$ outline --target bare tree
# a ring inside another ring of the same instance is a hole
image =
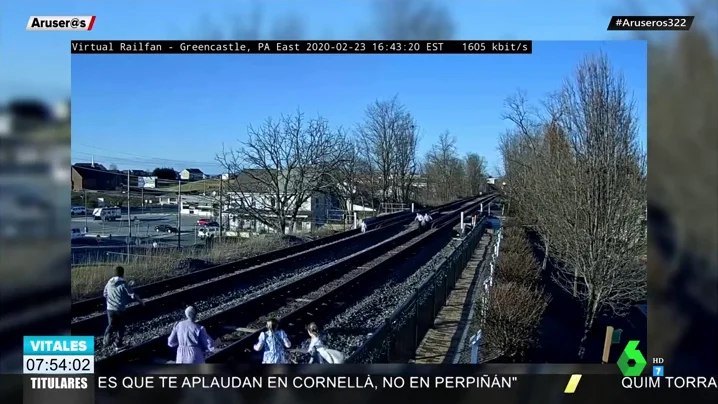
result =
[[[402,116],[400,129],[397,133],[394,146],[395,150],[394,153],[395,157],[394,162],[393,176],[395,179],[394,189],[397,194],[395,198],[403,203],[408,203],[411,195],[413,194],[416,183],[416,176],[418,171],[417,150],[419,139],[417,127],[411,115],[406,113]]]
[[[636,113],[621,76],[614,72],[605,54],[588,58],[578,68],[574,80],[566,82],[561,93],[561,128],[567,133],[574,159],[561,159],[563,170],[553,169],[555,179],[563,178],[559,185],[563,201],[555,206],[546,217],[548,221],[546,229],[552,241],[554,254],[564,265],[562,275],[557,277],[558,283],[571,291],[576,276],[580,282],[577,293],[585,308],[584,334],[579,352],[580,357],[584,355],[586,338],[598,313],[605,309],[620,315],[631,305],[646,298],[646,268],[640,260],[647,252],[642,222],[646,208],[645,155],[638,143]]]
[[[402,168],[408,178],[408,171],[412,170],[413,158],[410,154],[416,150],[416,144],[415,126],[410,115],[396,97],[386,101],[376,101],[367,107],[364,120],[356,129],[357,137],[366,145],[365,154],[372,166],[377,172],[381,202],[387,202],[394,193],[397,181],[397,158],[401,159]],[[402,153],[401,157],[397,156],[398,150]]]
[[[342,159],[342,163],[338,165],[335,177],[337,181],[338,192],[344,203],[346,212],[353,212],[353,205],[357,202],[355,198],[359,195],[361,162],[360,151],[360,146],[356,140],[347,140]]]
[[[507,176],[508,192],[521,215],[542,237],[547,258],[550,247],[560,271],[555,276],[555,281],[581,301],[585,309],[583,337],[578,355],[583,357],[587,336],[597,315],[605,310],[620,315],[631,305],[645,298],[646,269],[641,259],[646,253],[646,239],[642,220],[645,216],[646,202],[646,174],[645,155],[637,141],[636,115],[621,77],[613,71],[606,57],[601,55],[584,60],[572,80],[567,80],[559,94],[551,96],[544,105],[546,114],[542,117],[532,112],[522,97],[514,97],[507,103],[509,110],[506,117],[515,124],[514,130],[502,137],[500,147]]]
[[[482,349],[485,354],[481,356],[492,358],[501,357],[516,360],[521,360],[529,348],[534,345],[539,325],[550,299],[544,294],[542,290],[512,282],[502,282],[491,288],[487,297],[488,306],[483,308],[479,305],[476,310],[484,326],[482,327],[483,335]]]
[[[555,123],[557,118],[558,110],[549,103],[545,104],[549,113],[548,124],[543,123],[546,117],[540,115],[538,111],[528,104],[525,92],[520,91],[505,101],[506,111],[502,117],[514,124],[514,129],[504,134],[500,140],[500,148],[503,158],[507,185],[504,190],[510,195],[513,211],[521,216],[520,219],[540,234],[544,252],[543,269],[545,269],[550,255],[550,239],[544,227],[546,221],[542,219],[542,215],[551,209],[556,200],[556,192],[558,188],[550,182],[557,179],[551,177],[554,160],[544,161],[544,153],[548,151],[551,157],[550,146],[551,138],[547,143],[546,134],[552,130],[558,134]],[[546,166],[550,170],[546,174],[542,171]]]
[[[306,202],[317,192],[326,192],[336,185],[332,175],[344,161],[346,155],[343,132],[331,130],[327,121],[321,117],[307,120],[299,110],[296,115],[282,116],[279,120],[267,119],[260,127],[248,127],[248,140],[240,143],[240,147],[235,150],[226,148],[216,159],[231,176],[224,195],[231,208],[283,234],[296,224],[298,214]]]
[[[427,154],[425,163],[426,167],[427,175],[433,197],[442,202],[447,202],[463,195],[463,184],[465,184],[465,169],[463,161],[459,157],[456,148],[456,139],[449,134],[449,132],[445,132],[440,135],[438,144],[434,145]]]
[[[466,191],[468,195],[477,195],[482,191],[487,179],[486,172],[486,162],[484,158],[475,153],[468,153],[465,158],[466,172]]]
[[[371,145],[366,143],[359,137],[356,141],[355,145],[358,153],[357,164],[357,184],[359,197],[363,199],[362,206],[371,206],[372,210],[376,208],[375,204],[377,197],[380,193],[380,184],[378,170],[374,162],[373,149]]]

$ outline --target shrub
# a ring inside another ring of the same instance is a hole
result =
[[[501,252],[514,252],[522,254],[533,255],[533,252],[530,244],[526,237],[525,232],[521,229],[515,229],[515,230],[504,232],[502,230],[503,238],[501,242]]]
[[[541,289],[533,288],[514,282],[498,283],[489,291],[486,308],[482,308],[480,302],[476,310],[482,321],[482,351],[493,357],[509,357],[519,361],[535,343],[539,326],[542,318],[550,299]]]
[[[508,229],[513,229],[520,228],[522,227],[518,220],[514,218],[506,218],[502,220],[501,225],[503,229],[502,231],[506,231]]]
[[[496,265],[496,277],[499,282],[513,282],[524,285],[530,286],[540,280],[540,268],[532,253],[527,253],[512,251],[502,251],[499,256]]]

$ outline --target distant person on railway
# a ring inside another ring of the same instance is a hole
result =
[[[168,345],[172,348],[177,348],[176,359],[176,364],[200,364],[205,363],[206,352],[214,352],[216,347],[214,342],[207,333],[205,328],[196,322],[197,316],[197,310],[192,306],[188,306],[185,311],[186,320],[178,322],[174,327],[168,339]]]
[[[362,233],[366,233],[367,229],[367,225],[365,221],[363,219],[361,222],[361,227],[360,225],[361,231]]]
[[[427,227],[427,215],[417,214],[417,218],[416,219],[419,223],[419,227],[422,229],[426,229]]]
[[[137,301],[144,306],[144,302],[132,291],[131,285],[127,284],[124,278],[124,268],[118,265],[115,269],[115,276],[110,279],[104,288],[103,295],[106,300],[106,304],[108,321],[108,325],[104,333],[103,342],[106,347],[110,345],[112,337],[116,333],[115,349],[118,350],[122,348],[125,329],[124,315],[127,305],[133,301]]]
[[[425,227],[426,226],[428,227],[430,223],[433,219],[429,214],[430,213],[426,213],[424,216]]]
[[[421,213],[417,213],[417,216],[415,217],[415,221],[418,222],[420,228],[424,229],[424,217]]]
[[[286,350],[292,347],[287,335],[284,331],[279,329],[279,323],[277,319],[273,318],[267,321],[266,326],[267,330],[260,334],[258,342],[254,346],[255,351],[259,352],[263,350],[263,364],[286,364],[290,363]]]
[[[306,328],[310,338],[310,342],[308,350],[308,354],[311,356],[310,363],[333,364],[339,364],[344,363],[344,355],[339,351],[327,348],[324,343],[321,337],[319,327],[313,322],[306,326]]]

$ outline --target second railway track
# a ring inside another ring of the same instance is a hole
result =
[[[179,319],[183,317],[183,309],[192,303],[205,317],[222,312],[247,300],[266,293],[301,276],[313,273],[328,263],[367,248],[404,230],[411,221],[405,216],[386,221],[379,227],[364,234],[358,234],[344,240],[278,260],[174,291],[149,300],[144,306],[136,305],[128,307],[125,313],[127,329],[125,343],[134,346],[162,335]],[[77,319],[71,326],[72,333],[76,335],[96,335],[96,355],[101,358],[111,354],[110,349],[101,343],[101,336],[107,323],[104,313],[97,313],[88,317]],[[466,202],[459,201],[434,209],[438,212]]]
[[[403,259],[410,253],[415,253],[421,250],[418,245],[424,240],[436,237],[440,233],[446,234],[447,223],[444,219],[458,218],[457,212],[436,220],[438,228],[425,232],[415,228],[405,231],[378,244],[311,271],[304,275],[255,297],[251,297],[232,307],[204,318],[200,323],[206,327],[213,338],[221,337],[220,351],[210,357],[210,362],[223,362],[243,355],[243,348],[256,335],[268,316],[286,317],[291,318],[301,312],[310,312],[314,309],[330,305],[331,297],[348,292],[360,283],[365,286],[372,278],[369,274],[377,274],[377,268],[384,267]],[[174,356],[173,351],[166,346],[168,329],[164,334],[100,360],[97,366],[104,367],[113,367],[133,363],[165,363],[172,360]],[[461,211],[467,211],[464,200],[451,207],[462,206]]]
[[[310,250],[315,251],[332,244],[343,241],[359,234],[359,230],[355,229],[297,245],[232,262],[215,266],[201,270],[136,287],[135,291],[144,298],[156,298],[182,288],[194,285],[239,272],[261,265],[305,253]],[[74,321],[95,315],[104,311],[104,299],[101,295],[73,302],[71,306],[71,312]],[[378,217],[377,221],[368,227],[369,231],[405,221],[411,217],[411,212],[401,212]]]
[[[343,232],[320,239],[233,262],[212,267],[148,284],[134,288],[136,293],[144,299],[151,302],[151,305],[166,304],[167,299],[161,299],[168,295],[174,295],[170,300],[178,298],[176,292],[180,290],[192,290],[185,293],[182,300],[193,300],[192,296],[200,296],[206,291],[202,286],[224,278],[231,277],[249,271],[260,266],[264,266],[263,272],[269,273],[272,269],[265,266],[272,265],[281,269],[290,267],[297,261],[301,261],[309,257],[327,253],[334,253],[346,247],[352,248],[361,234],[360,230],[356,229]],[[72,303],[71,308],[73,333],[90,332],[94,322],[104,315],[105,300],[101,295]],[[413,212],[400,212],[378,217],[368,227],[368,232],[364,235],[373,238],[387,238],[383,232],[389,227],[410,223],[414,216]],[[468,200],[466,199],[440,206],[429,211],[435,212],[457,206]],[[130,306],[128,310],[139,311],[138,307]],[[148,313],[147,306],[141,312]]]

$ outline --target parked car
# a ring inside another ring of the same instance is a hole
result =
[[[162,224],[164,225],[159,225],[155,227],[155,231],[157,232],[176,233],[178,232],[178,229],[175,227],[168,225],[166,225]]]
[[[71,246],[73,247],[96,246],[100,245],[100,241],[95,237],[78,237],[76,238],[72,238],[71,241]]]
[[[218,226],[204,226],[200,228],[199,227],[197,234],[198,237],[202,239],[207,238],[211,238],[218,237],[220,234],[220,230]]]
[[[206,218],[202,218],[202,219],[197,220],[197,225],[201,226],[205,226],[212,221],[211,220],[211,219]]]
[[[81,216],[85,216],[86,214],[86,210],[84,207],[80,206],[72,206],[71,209],[71,215],[73,216],[77,215]]]

